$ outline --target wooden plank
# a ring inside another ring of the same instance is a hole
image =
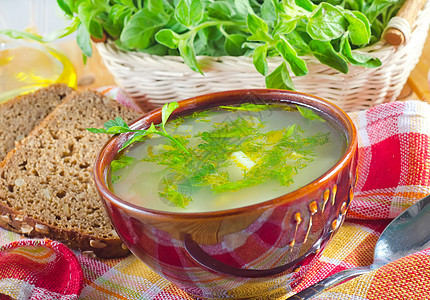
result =
[[[430,29],[426,40],[422,54],[418,63],[414,69],[411,73],[408,79],[407,83],[411,88],[416,95],[416,99],[422,100],[430,103],[430,84],[429,80],[430,64]]]

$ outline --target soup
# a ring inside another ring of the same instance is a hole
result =
[[[168,122],[160,132],[167,132],[170,138],[156,134],[148,135],[119,153],[111,165],[111,189],[120,198],[136,205],[155,210],[178,212],[201,212],[225,210],[254,204],[278,197],[304,186],[321,176],[338,161],[345,150],[345,141],[338,129],[315,112],[307,108],[283,105],[265,104],[243,104],[238,106],[221,106],[215,109],[195,113],[189,116],[177,118]]]

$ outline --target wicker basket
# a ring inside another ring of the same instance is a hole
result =
[[[144,99],[150,104],[158,106],[166,102],[180,100],[201,94],[224,90],[247,88],[265,88],[264,77],[256,71],[250,57],[197,57],[204,72],[204,76],[190,69],[179,56],[157,56],[136,52],[127,52],[118,50],[113,43],[107,42],[95,44],[107,68],[113,75],[117,84],[124,89],[132,97],[136,99]],[[409,74],[418,62],[428,33],[430,21],[430,0],[419,13],[412,30],[411,37],[406,45],[396,47],[381,41],[371,46],[361,50],[379,58],[382,62],[382,66],[377,68],[365,68],[351,65],[348,74],[343,74],[333,69],[321,64],[314,57],[304,57],[308,65],[309,74],[303,77],[292,77],[297,91],[306,92],[330,100],[348,112],[365,109],[384,102],[390,102],[396,100],[408,78]],[[281,57],[269,59],[269,68],[273,69],[280,64]]]

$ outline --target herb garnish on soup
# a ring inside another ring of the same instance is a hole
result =
[[[129,140],[111,163],[110,186],[113,192],[121,198],[136,205],[151,209],[178,212],[201,212],[222,210],[245,206],[265,201],[285,194],[306,185],[323,174],[338,161],[345,149],[344,141],[338,130],[313,110],[300,106],[246,103],[236,106],[223,106],[167,121],[170,115],[178,105],[173,102],[164,106],[162,112],[162,123],[158,126],[153,124],[146,130],[132,130],[119,118],[105,124],[105,129],[88,129],[96,133],[117,133],[135,131],[135,135]]]

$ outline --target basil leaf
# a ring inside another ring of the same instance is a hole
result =
[[[351,64],[366,67],[373,68],[381,66],[381,61],[377,58],[375,58],[367,54],[363,53],[361,53],[353,52],[347,38],[342,38],[341,45],[341,53],[342,53],[344,57],[346,57]]]
[[[330,42],[326,41],[326,42],[322,41],[312,40],[309,45],[311,50],[313,54],[320,62],[337,70],[345,74],[348,72],[348,64],[346,60],[340,55],[336,52]]]
[[[202,74],[203,76],[203,73],[199,67],[198,64],[195,53],[193,44],[192,43],[185,40],[181,39],[178,45],[178,49],[185,63],[193,70]]]
[[[366,25],[363,21],[354,14],[350,12],[346,11],[345,11],[344,15],[346,19],[347,19],[349,23],[348,28],[349,36],[351,40],[351,42],[355,45],[363,45],[368,43],[370,39],[370,33],[368,33]]]
[[[131,17],[130,22],[125,26],[123,31],[120,37],[121,42],[129,48],[134,49],[145,49],[154,44],[155,35],[166,23],[165,16],[143,9]]]
[[[175,9],[174,15],[177,21],[181,24],[187,27],[197,24],[203,19],[204,12],[202,4],[199,0],[180,0]]]
[[[311,12],[316,9],[317,5],[313,4],[310,0],[296,0],[295,3],[298,6],[306,10],[307,11]]]
[[[352,14],[354,14],[356,18],[360,19],[364,24],[365,26],[366,32],[369,36],[370,38],[371,34],[371,28],[370,23],[366,16],[362,13],[359,11],[352,11]]]
[[[348,23],[346,19],[345,19],[341,10],[326,2],[323,2],[318,5],[318,7],[311,15],[307,24],[306,29],[307,32],[314,40],[327,41],[338,38],[344,34],[346,30]]]
[[[268,34],[268,26],[262,19],[257,16],[253,14],[249,14],[247,18],[247,22],[246,22],[248,29],[252,35],[247,39],[250,41],[271,41],[271,37]]]
[[[260,46],[259,46],[254,50],[253,57],[253,63],[257,71],[264,76],[268,74],[269,69],[266,57],[267,57],[268,44],[264,44]]]
[[[276,25],[273,31],[273,35],[280,34],[287,34],[293,31],[296,27],[299,19],[297,18],[291,18],[287,15],[283,14],[277,21]]]
[[[289,43],[283,36],[280,36],[280,37],[276,43],[275,47],[286,62],[288,62],[290,66],[293,73],[297,76],[303,76],[307,74],[308,73],[308,69],[306,65],[305,61],[297,56],[297,52],[294,49]]]
[[[260,32],[268,33],[268,26],[264,21],[264,20],[259,17],[258,16],[253,14],[249,14],[247,18],[247,26],[251,34],[257,35]]]
[[[224,47],[225,51],[228,55],[235,56],[239,56],[243,55],[246,51],[246,49],[242,47],[243,44],[246,40],[246,36],[245,36],[241,34],[232,34],[227,36],[226,37],[225,43]]]
[[[161,0],[145,0],[144,3],[144,8],[145,8],[149,11],[156,13],[163,13],[165,12],[164,9],[163,1]],[[129,0],[130,4],[133,5],[133,0]]]
[[[181,37],[176,33],[170,29],[162,29],[156,33],[155,38],[157,42],[166,46],[172,49],[174,49],[178,48],[179,43],[181,39]]]
[[[78,12],[81,17],[80,18],[81,23],[83,23],[88,31],[90,35],[100,39],[101,38],[103,37],[103,29],[101,25],[97,19],[95,19],[95,18],[99,11],[96,5],[90,2],[82,2],[78,7]]]
[[[92,55],[92,48],[90,38],[90,34],[82,23],[79,23],[78,27],[77,28],[77,38],[76,36],[77,43],[83,53],[86,57],[91,57]]]
[[[364,8],[363,12],[367,17],[368,18],[370,23],[372,23],[376,19],[378,15],[386,11],[388,7],[392,6],[394,1],[392,0],[372,0],[374,1],[370,1],[370,5]]]
[[[266,77],[266,88],[283,89],[294,90],[294,85],[289,74],[289,72],[286,66],[285,62],[282,62],[280,66],[279,66],[272,72],[267,76]]]
[[[286,39],[287,38],[289,43],[293,46],[299,56],[303,56],[308,54],[311,52],[309,46],[310,38],[307,42],[300,33],[296,31],[293,31],[286,35]],[[306,33],[301,33],[307,36]]]
[[[60,8],[63,12],[65,12],[66,15],[70,17],[73,17],[73,13],[69,5],[63,0],[57,0],[57,3]]]
[[[264,0],[263,4],[261,6],[261,15],[263,19],[267,24],[272,25],[273,25],[278,18],[277,15],[277,7],[273,0]]]
[[[246,16],[249,14],[254,14],[254,12],[248,0],[234,0],[234,5],[238,13],[238,15],[242,16]]]
[[[208,16],[215,19],[222,20],[230,20],[231,18],[234,14],[234,10],[231,4],[227,1],[219,1],[211,3],[210,3],[207,8]]]

